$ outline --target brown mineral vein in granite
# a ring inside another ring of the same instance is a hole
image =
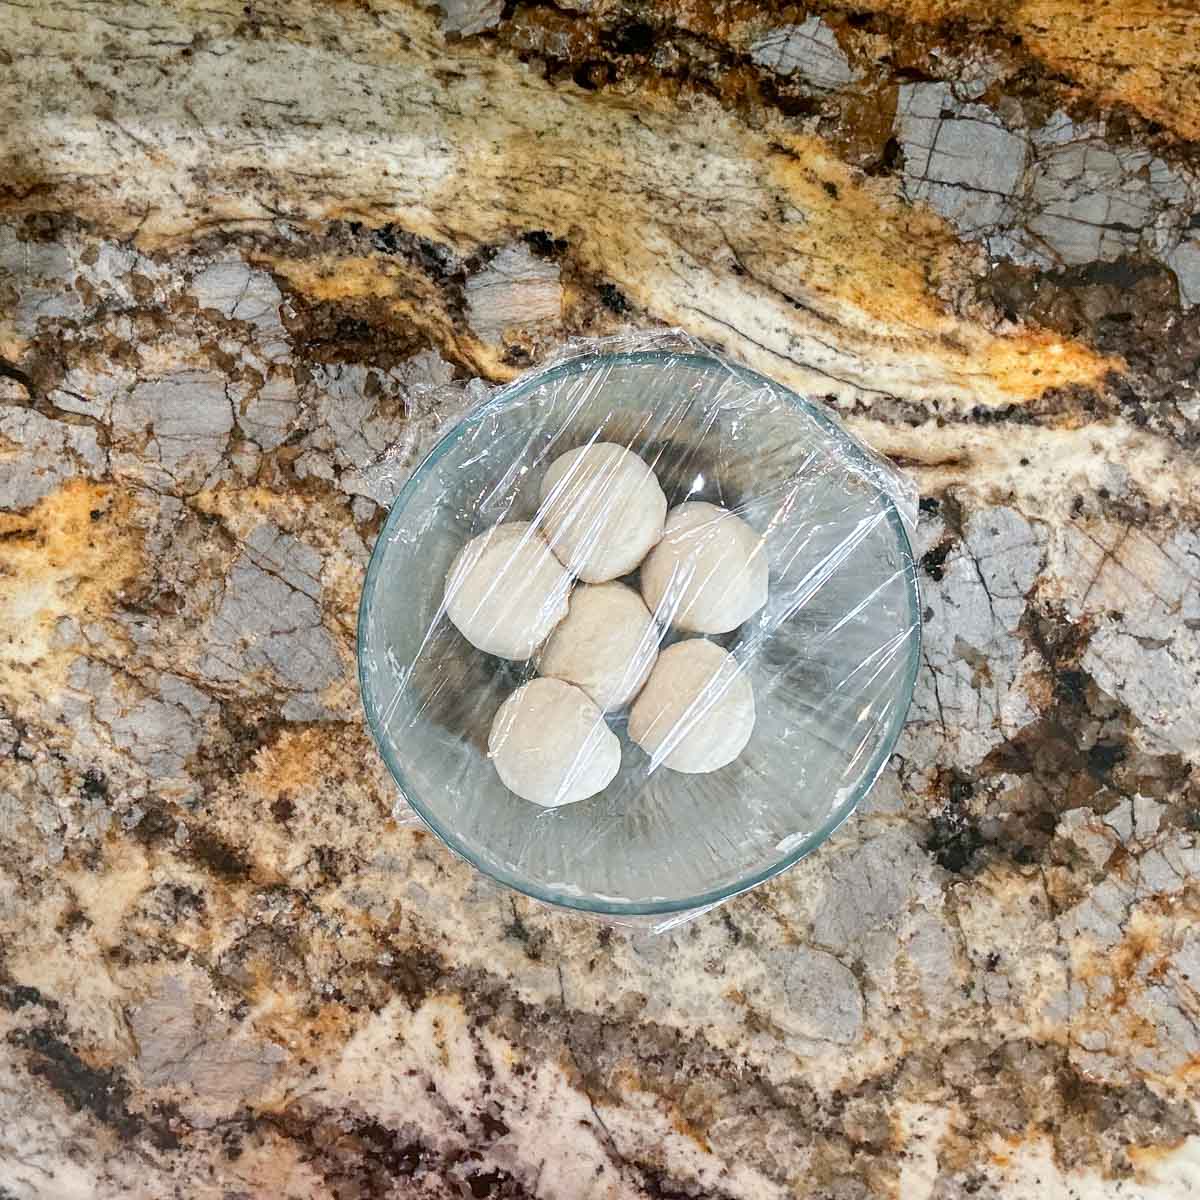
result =
[[[553,88],[527,69],[469,47],[447,48],[411,7],[385,3],[370,13],[313,4],[305,23],[262,9],[258,40],[239,37],[242,7],[170,10],[154,36],[143,33],[136,12],[70,13],[53,28],[24,8],[14,13],[14,63],[0,92],[0,109],[15,132],[0,211],[69,210],[154,246],[218,225],[269,229],[274,216],[395,223],[407,233],[466,248],[511,236],[514,223],[569,238],[581,268],[609,275],[631,300],[662,320],[686,323],[790,382],[851,394],[889,385],[961,405],[1017,402],[1069,383],[1095,384],[1115,364],[1074,343],[1032,328],[1004,335],[941,302],[934,286],[950,290],[965,268],[939,224],[863,189],[822,142],[773,122],[757,131],[736,124],[715,105],[698,98],[688,121],[648,90],[635,104],[599,104],[577,89]],[[102,82],[51,69],[53,119],[30,118],[24,99],[33,85],[22,73],[76,56],[115,64]],[[309,161],[305,129],[321,128],[321,162]],[[99,90],[112,117],[87,122]],[[180,54],[198,38],[200,52]]]
[[[1136,4],[1105,0],[1085,5],[1066,0],[828,0],[813,4],[687,3],[656,6],[612,0],[594,0],[580,5],[518,4],[508,21],[491,20],[489,29],[516,51],[543,56],[552,71],[571,73],[584,86],[609,85],[640,64],[650,66],[666,88],[697,83],[743,111],[757,105],[778,107],[794,116],[839,107],[839,91],[854,105],[860,122],[871,107],[860,102],[876,85],[940,77],[952,65],[963,83],[1006,62],[1023,74],[1022,85],[1007,96],[1011,102],[1063,103],[1084,110],[1108,110],[1144,125],[1147,135],[1195,142],[1200,104],[1200,76],[1194,48],[1200,39],[1200,12],[1186,0],[1142,0]],[[831,133],[848,145],[868,146],[870,140],[849,121]]]
[[[1181,1200],[1200,1187],[1199,887],[1200,483],[1200,263],[1194,147],[1183,141],[1197,59],[1179,6],[1068,6],[1087,28],[1056,21],[1035,45],[1033,5],[496,4],[443,0],[436,12],[397,4],[0,6],[5,177],[0,186],[0,1197],[463,1197],[922,1200],[1131,1197]],[[839,406],[853,428],[908,467],[920,481],[924,667],[897,755],[864,809],[819,853],[771,884],[668,934],[604,928],[495,891],[409,820],[363,729],[353,678],[353,618],[369,548],[398,484],[444,423],[564,340],[672,319]]]

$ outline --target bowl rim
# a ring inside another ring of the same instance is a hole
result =
[[[371,737],[404,801],[420,819],[451,851],[489,878],[535,900],[580,912],[613,917],[657,916],[709,908],[753,888],[786,871],[828,841],[870,793],[891,756],[910,710],[920,665],[923,634],[916,562],[908,534],[894,499],[883,489],[876,490],[876,502],[882,505],[896,538],[915,637],[909,640],[910,654],[891,724],[849,800],[838,806],[818,831],[768,865],[727,885],[681,899],[620,901],[545,889],[477,860],[452,829],[429,812],[407,784],[392,742],[384,734],[379,712],[367,686],[365,660],[367,616],[378,583],[385,547],[425,475],[472,426],[500,408],[506,407],[547,382],[617,364],[677,363],[730,372],[752,386],[766,387],[813,418],[851,460],[870,471],[874,466],[868,452],[820,405],[752,369],[714,354],[671,349],[586,352],[523,374],[457,420],[439,439],[397,492],[373,546],[361,591],[356,623],[356,662],[360,696]]]

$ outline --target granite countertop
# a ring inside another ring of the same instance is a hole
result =
[[[1167,0],[835,0],[810,7],[722,0],[443,0],[439,8],[386,0],[126,0],[56,5],[0,0],[0,982],[0,1198],[446,1197],[1175,1200],[1200,1193],[1200,150],[1200,15]],[[773,883],[668,933],[599,925],[495,890],[407,818],[362,726],[353,670],[353,621],[366,558],[396,484],[442,423],[573,336],[676,325],[835,408],[849,426],[920,482],[925,660],[908,726],[878,791],[827,847]]]

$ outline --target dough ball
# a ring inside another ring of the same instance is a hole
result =
[[[623,707],[638,693],[653,667],[658,655],[659,629],[638,593],[618,581],[577,587],[571,595],[568,615],[555,629],[543,651],[539,665],[540,675],[561,679],[582,689],[604,712]]]
[[[715,771],[736,759],[748,742],[756,720],[752,685],[733,657],[715,643],[694,638],[665,648],[631,711],[628,728],[631,739],[653,757],[666,742],[670,747],[661,761],[667,768],[686,773],[705,773]],[[682,731],[678,740],[668,744],[668,737],[678,729]]]
[[[768,593],[768,561],[762,539],[746,522],[722,507],[700,501],[689,501],[671,509],[662,538],[641,568],[641,590],[646,603],[657,618],[683,631],[714,634],[732,631],[765,605]]]
[[[551,463],[542,485],[540,523],[555,554],[572,574],[591,584],[608,581],[635,570],[662,535],[667,504],[656,476],[637,455],[615,443],[598,443],[567,452]]]
[[[528,659],[567,613],[571,580],[533,524],[525,522],[500,524],[471,540],[456,556],[446,577],[445,604],[448,618],[472,645],[488,653],[515,660]]]
[[[499,707],[488,740],[489,754],[504,785],[516,795],[544,807],[554,807],[583,800],[605,789],[620,768],[621,753],[619,740],[606,725],[600,709],[579,688],[556,679],[537,678],[522,686]]]

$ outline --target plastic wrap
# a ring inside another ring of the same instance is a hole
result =
[[[906,477],[847,433],[825,408],[725,359],[677,331],[579,344],[497,392],[448,432],[401,489],[372,555],[359,616],[360,679],[370,728],[407,802],[450,846],[497,881],[549,902],[663,929],[774,875],[823,842],[869,790],[888,759],[908,708],[919,657],[919,603],[909,538],[917,513],[915,489]]]

